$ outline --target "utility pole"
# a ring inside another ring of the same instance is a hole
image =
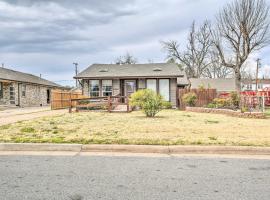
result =
[[[77,77],[78,73],[78,63],[74,62],[73,64],[75,67],[75,74]],[[76,78],[76,89],[78,86],[78,80]]]
[[[256,74],[256,92],[258,92],[258,79],[259,73],[260,63],[261,59],[258,58],[257,61]]]

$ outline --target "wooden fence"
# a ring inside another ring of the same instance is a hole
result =
[[[212,102],[213,100],[213,99],[217,98],[217,93],[216,89],[179,89],[179,108],[181,109],[185,109],[186,106],[182,99],[183,96],[188,93],[191,92],[195,93],[197,96],[196,107],[202,107]]]
[[[53,110],[67,108],[71,107],[72,106],[70,105],[75,106],[76,102],[75,101],[71,101],[71,99],[81,99],[86,97],[80,93],[76,92],[70,92],[55,90],[53,90],[51,94],[52,95],[51,102],[51,109]]]
[[[129,102],[129,98],[125,96],[110,96],[106,97],[90,97],[79,99],[81,98],[71,99],[72,103],[69,109],[70,114],[75,106],[75,111],[78,112],[81,110],[91,110],[95,109],[100,110],[106,110],[109,112],[131,112],[132,110],[130,107]],[[125,106],[121,108],[121,106]],[[120,105],[120,110],[119,108]]]

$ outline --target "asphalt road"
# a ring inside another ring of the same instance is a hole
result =
[[[215,158],[203,157],[176,157],[172,156],[162,157],[106,156],[40,156],[26,155],[22,156],[14,155],[0,155],[0,200],[37,200],[41,199],[56,200],[86,200],[90,199],[141,200],[161,200],[174,199],[201,200],[208,199],[219,200],[223,199],[230,200],[270,200],[270,160],[264,159]]]

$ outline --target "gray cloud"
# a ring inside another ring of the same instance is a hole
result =
[[[128,0],[18,0],[0,0],[0,24],[1,28],[0,41],[0,62],[19,70],[29,72],[36,74],[42,73],[47,78],[54,80],[71,80],[74,73],[72,64],[74,61],[79,62],[80,70],[95,62],[104,63],[109,63],[114,61],[116,57],[128,51],[133,54],[138,58],[140,62],[146,62],[150,59],[156,62],[162,62],[166,56],[164,52],[161,51],[160,40],[176,39],[180,41],[181,46],[184,47],[186,42],[187,32],[193,20],[195,20],[199,23],[206,19],[214,20],[215,15],[223,4],[228,1],[211,0]],[[270,50],[267,48],[258,55],[264,57],[266,65],[270,63],[266,56]]]

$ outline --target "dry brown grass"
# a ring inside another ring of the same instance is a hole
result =
[[[59,116],[41,118],[36,120],[19,122],[11,125],[7,125],[0,127],[0,142],[43,142],[66,143],[126,144],[159,144],[164,145],[187,144],[210,145],[229,145],[262,146],[270,146],[270,119],[248,119],[236,118],[222,115],[199,113],[193,113],[174,110],[164,110],[158,114],[157,118],[146,118],[143,113],[139,112],[125,113],[104,113],[94,112],[67,114]]]

